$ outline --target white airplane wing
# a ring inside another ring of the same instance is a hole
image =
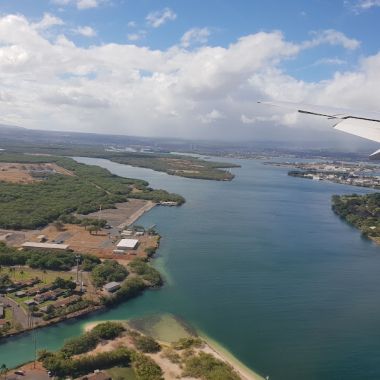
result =
[[[374,113],[353,113],[347,110],[335,109],[328,107],[324,107],[303,105],[284,102],[257,102],[259,103],[274,106],[289,108],[297,111],[301,113],[324,117],[335,120],[336,122],[333,127],[338,130],[370,140],[380,143],[380,114]],[[372,157],[380,153],[380,149],[370,155]]]

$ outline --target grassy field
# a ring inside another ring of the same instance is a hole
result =
[[[114,368],[107,370],[107,372],[112,378],[113,379],[134,380],[137,380],[137,378],[132,368],[114,367]]]
[[[8,274],[12,281],[15,282],[22,281],[26,281],[37,277],[41,280],[43,284],[47,284],[51,283],[58,277],[60,277],[67,280],[71,278],[75,278],[75,273],[71,272],[50,271],[46,271],[37,269],[33,269],[28,267],[12,268],[8,268],[2,267],[0,270],[0,274]]]
[[[12,323],[13,319],[13,313],[11,308],[5,308],[5,315],[4,319],[9,322]]]

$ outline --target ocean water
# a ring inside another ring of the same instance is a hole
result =
[[[66,338],[80,334],[85,321],[108,319],[122,319],[160,313],[172,313],[184,319],[192,326],[218,342],[249,367],[273,380],[316,379],[380,379],[380,305],[379,301],[380,279],[380,247],[361,237],[360,233],[333,214],[330,203],[332,194],[363,193],[365,189],[289,177],[286,169],[267,166],[256,160],[236,160],[243,168],[233,170],[237,177],[231,182],[218,182],[186,179],[97,159],[80,158],[81,162],[100,165],[119,175],[145,179],[154,187],[158,187],[183,194],[188,201],[180,208],[157,207],[140,219],[139,223],[148,226],[155,223],[163,239],[155,265],[165,273],[166,283],[162,289],[147,292],[142,296],[104,313],[85,319],[65,323],[38,331],[38,344],[40,348],[57,349]],[[32,339],[30,335],[23,335],[0,345],[0,362],[12,366],[33,358]]]

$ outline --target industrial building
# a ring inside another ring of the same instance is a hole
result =
[[[38,249],[57,250],[67,250],[69,247],[69,245],[65,244],[48,243],[44,243],[40,242],[41,243],[31,242],[26,242],[22,244],[23,249],[24,248],[33,249]]]
[[[121,239],[119,243],[117,245],[117,249],[120,250],[124,250],[122,251],[134,249],[137,247],[139,241],[136,239]]]

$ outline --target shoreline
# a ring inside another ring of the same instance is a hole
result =
[[[200,331],[196,331],[196,334],[205,342],[205,346],[202,350],[203,352],[208,353],[232,367],[236,373],[240,376],[241,380],[265,380],[265,378],[256,372],[245,365],[229,351],[219,343],[212,339],[208,336]],[[100,320],[98,321],[84,323],[82,327],[83,332],[87,332],[93,329],[97,325],[106,321]],[[127,323],[131,320],[112,320],[112,322]]]
[[[219,343],[208,336],[201,332],[198,332],[199,336],[205,341],[207,346],[215,355],[228,364],[238,373],[242,380],[265,380],[265,378],[253,370],[248,367],[244,364],[229,351]]]

